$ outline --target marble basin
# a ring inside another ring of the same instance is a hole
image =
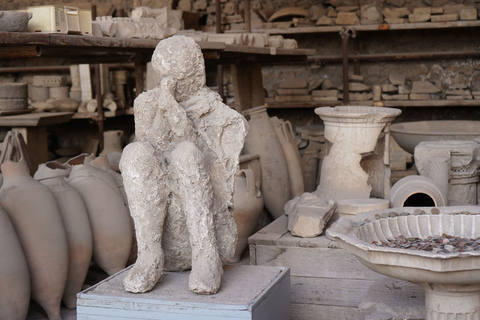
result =
[[[409,153],[413,154],[416,146],[422,141],[455,140],[473,140],[476,138],[480,137],[480,121],[456,120],[440,120],[438,121],[423,121],[396,123],[390,126],[390,130],[393,137],[400,147]]]
[[[432,207],[418,208],[397,208],[360,213],[355,216],[341,218],[332,227],[327,230],[327,235],[335,239],[340,247],[351,252],[365,265],[372,270],[385,275],[419,284],[425,289],[426,313],[426,320],[443,319],[480,319],[480,251],[449,253],[436,253],[429,251],[394,248],[374,245],[373,241],[386,242],[400,236],[407,238],[418,238],[425,239],[429,236],[437,237],[443,234],[464,238],[480,238],[480,206],[451,206],[434,208],[434,213],[438,209],[438,214],[432,214]],[[425,214],[414,214],[423,210]]]

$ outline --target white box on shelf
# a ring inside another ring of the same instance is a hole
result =
[[[32,6],[20,11],[31,12],[33,16],[29,21],[27,27],[27,32],[59,33],[70,34],[92,34],[91,17],[91,10],[87,9],[80,9],[75,7],[48,5],[42,6]]]

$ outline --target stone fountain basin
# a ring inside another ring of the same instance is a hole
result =
[[[480,237],[480,206],[451,206],[447,207],[438,207],[440,214],[430,214],[431,207],[422,208],[410,208],[404,207],[360,213],[353,217],[345,217],[340,219],[327,230],[327,235],[335,239],[340,247],[351,252],[365,265],[374,271],[391,277],[405,280],[416,283],[428,283],[465,285],[480,284],[480,251],[476,251],[453,253],[436,253],[427,251],[385,247],[375,245],[371,241],[380,241],[391,240],[401,235],[407,238],[416,237],[424,239],[429,236],[440,236],[444,233],[457,237],[468,238],[475,238]],[[413,212],[418,209],[428,212],[423,215],[418,215]],[[395,217],[388,217],[389,213],[402,214]],[[466,212],[470,214],[457,214]]]
[[[413,154],[416,146],[422,141],[455,140],[473,140],[476,138],[480,137],[480,121],[456,120],[440,120],[438,121],[423,121],[396,123],[390,126],[390,130],[393,137],[400,147],[409,153]]]

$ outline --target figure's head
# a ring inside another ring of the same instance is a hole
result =
[[[165,77],[171,77],[177,82],[176,94],[181,98],[189,92],[195,91],[199,88],[205,86],[206,81],[205,74],[205,69],[203,55],[200,48],[192,38],[180,35],[161,40],[158,44],[152,56],[152,65],[160,80]]]

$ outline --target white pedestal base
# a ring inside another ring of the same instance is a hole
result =
[[[275,320],[279,319],[290,320],[290,271],[288,267],[240,266],[226,265],[224,271],[222,285],[218,293],[213,295],[198,295],[188,290],[188,282],[189,272],[179,272],[165,273],[161,282],[157,284],[152,291],[141,294],[135,294],[124,291],[123,280],[126,274],[126,269],[87,289],[77,295],[77,320],[167,319],[192,320],[229,319]]]

